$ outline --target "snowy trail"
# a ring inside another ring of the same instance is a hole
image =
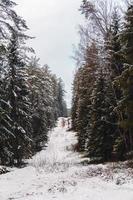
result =
[[[91,177],[89,173],[91,168],[92,170],[98,167],[94,165],[88,166],[82,166],[80,163],[81,159],[79,154],[72,151],[72,145],[76,144],[77,141],[74,133],[68,132],[59,125],[50,133],[48,145],[47,149],[40,152],[30,161],[28,166],[22,169],[15,169],[11,172],[7,174],[0,176],[0,200],[59,200],[126,200],[133,200],[133,183],[131,182],[121,185],[116,185],[114,181],[110,181],[108,182],[99,177]],[[107,167],[99,164],[99,168],[105,168]]]

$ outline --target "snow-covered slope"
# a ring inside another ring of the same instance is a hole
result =
[[[0,200],[63,200],[133,200],[133,183],[131,179],[131,175],[128,170],[121,170],[115,169],[109,165],[97,165],[83,166],[80,164],[81,160],[80,155],[77,153],[72,151],[72,147],[77,141],[74,132],[67,132],[65,128],[61,128],[60,123],[57,127],[49,133],[49,138],[48,147],[33,157],[33,159],[29,161],[29,165],[27,167],[20,169],[15,169],[11,172],[0,176]]]

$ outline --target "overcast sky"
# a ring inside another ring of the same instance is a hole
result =
[[[18,13],[27,21],[27,24],[30,29],[30,35],[37,37],[30,42],[30,46],[32,46],[35,50],[37,55],[40,59],[41,65],[48,64],[53,72],[57,74],[57,76],[62,78],[65,84],[65,88],[67,92],[66,97],[69,107],[71,100],[71,87],[75,65],[74,61],[70,58],[73,54],[73,44],[78,44],[78,25],[82,22],[83,18],[78,10],[81,4],[81,0],[15,0],[18,5],[17,8]]]

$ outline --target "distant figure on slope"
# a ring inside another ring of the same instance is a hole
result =
[[[66,124],[65,119],[63,117],[61,123],[62,128],[64,128]]]
[[[70,129],[71,127],[71,118],[67,118],[67,128]]]

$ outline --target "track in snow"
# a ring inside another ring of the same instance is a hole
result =
[[[98,177],[91,177],[92,171],[89,171],[89,168],[99,170],[95,165],[87,166],[83,166],[79,164],[81,160],[80,155],[77,153],[72,151],[72,147],[77,141],[74,133],[70,132],[67,132],[65,128],[60,128],[60,122],[58,126],[53,131],[49,133],[49,138],[48,147],[44,150],[39,153],[30,160],[28,166],[22,169],[15,169],[10,173],[0,176],[0,200],[59,200],[113,200],[133,200],[133,184],[116,185],[113,181],[107,182]],[[99,165],[104,169],[106,166]]]

